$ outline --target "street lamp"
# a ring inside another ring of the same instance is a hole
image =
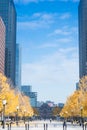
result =
[[[4,129],[5,127],[5,106],[7,102],[5,101],[7,100],[4,100],[2,101],[3,105],[3,120],[2,123]]]
[[[24,125],[25,123],[25,114],[26,110],[24,110]]]
[[[82,113],[83,115],[82,111],[83,113],[83,107],[80,107],[81,115],[81,119],[82,117]]]
[[[80,109],[81,113],[81,123],[83,123],[83,107],[81,105]]]
[[[16,107],[17,111],[17,127],[18,125],[18,114],[19,106]]]

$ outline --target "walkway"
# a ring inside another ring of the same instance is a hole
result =
[[[61,125],[64,123],[60,122],[51,122],[51,123],[48,121],[35,121],[37,122],[33,121],[35,122],[30,122],[30,126],[29,130],[59,130],[63,130],[63,126]],[[78,126],[74,125],[74,126],[69,123],[67,125],[67,130],[82,130],[84,129],[80,126]],[[29,129],[25,129],[25,127],[24,126],[20,126],[16,127],[17,126],[12,126],[11,130],[27,130]],[[46,129],[44,129],[44,124],[48,124],[48,128]],[[5,129],[2,129],[0,126],[0,130],[8,130],[8,129],[6,126]],[[10,130],[10,129],[9,128],[9,130]]]

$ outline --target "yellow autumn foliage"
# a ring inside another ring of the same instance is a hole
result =
[[[81,116],[81,107],[82,109],[82,115],[83,117],[87,117],[87,76],[85,76],[81,78],[79,82],[79,90],[77,90],[70,96],[68,98],[65,104],[63,109],[62,110],[60,114],[60,116],[66,117],[77,116]]]
[[[19,91],[18,93],[19,105],[20,110],[19,108],[19,115],[21,116],[25,116],[23,115],[28,116],[33,116],[33,108],[31,107],[29,102],[30,102],[28,97],[23,94],[22,95]]]
[[[32,107],[31,107],[29,102],[29,98],[25,96],[18,91],[10,87],[9,82],[8,84],[8,79],[2,74],[0,72],[0,112],[4,111],[3,110],[3,105],[2,101],[5,100],[6,100],[7,104],[5,106],[5,115],[9,116],[7,115],[15,116],[15,115],[17,112],[17,106],[19,106],[19,113],[18,111],[19,116],[23,116],[23,113],[25,109],[26,111],[26,115],[24,116],[31,116],[33,115],[33,111]]]
[[[61,110],[61,108],[57,106],[55,106],[52,111],[52,112],[54,116],[58,116]]]

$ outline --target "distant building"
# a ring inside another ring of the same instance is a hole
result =
[[[19,44],[16,44],[16,76],[15,81],[16,79],[15,84],[16,82],[16,86],[20,91],[21,89],[21,48]]]
[[[58,107],[63,108],[64,107],[64,103],[58,103]]]
[[[30,98],[30,102],[32,107],[37,107],[37,92],[30,92],[30,94],[29,92],[27,96],[31,97]]]
[[[46,101],[46,104],[48,104],[48,106],[53,107],[55,106],[54,102],[50,101]]]
[[[2,19],[4,22],[6,30],[5,45],[5,73],[6,77],[11,79],[14,85],[15,85],[15,77],[16,61],[16,11],[15,6],[13,0],[0,0],[0,15],[2,18]]]
[[[38,109],[39,111],[40,117],[43,119],[48,119],[52,118],[52,107],[51,107],[47,104],[46,103],[42,104],[42,106]]]
[[[76,90],[77,90],[81,89],[79,87],[79,83],[76,83]]]
[[[27,93],[32,92],[32,86],[28,85],[22,85],[21,87],[21,91],[24,92],[29,92]]]
[[[30,103],[32,107],[37,107],[37,92],[32,92],[31,89],[32,87],[28,85],[23,85],[22,87],[21,85],[21,90],[24,94],[30,98]]]
[[[44,102],[42,101],[37,101],[37,106],[38,108],[42,106],[43,103],[44,105]]]
[[[4,74],[5,68],[5,26],[0,16],[0,73]]]
[[[78,13],[79,15],[79,77],[81,78],[86,75],[87,75],[87,0],[80,0]]]

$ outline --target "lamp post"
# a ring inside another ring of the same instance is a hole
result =
[[[66,118],[66,122],[67,120],[68,114],[67,116],[68,112],[66,111],[65,110]]]
[[[72,124],[74,119],[73,114],[73,110],[71,110],[71,114]]]
[[[16,122],[18,127],[18,114],[19,106],[17,106],[16,110],[17,108],[17,121]]]
[[[4,100],[2,101],[3,105],[3,118],[2,125],[4,129],[5,127],[5,110],[6,100]]]
[[[80,107],[81,113],[81,119],[82,117],[82,113],[83,115],[82,111],[83,113],[83,107]]]
[[[25,116],[26,110],[24,110],[24,125],[25,123]]]
[[[80,109],[81,113],[81,125],[83,122],[83,107],[81,105]]]

